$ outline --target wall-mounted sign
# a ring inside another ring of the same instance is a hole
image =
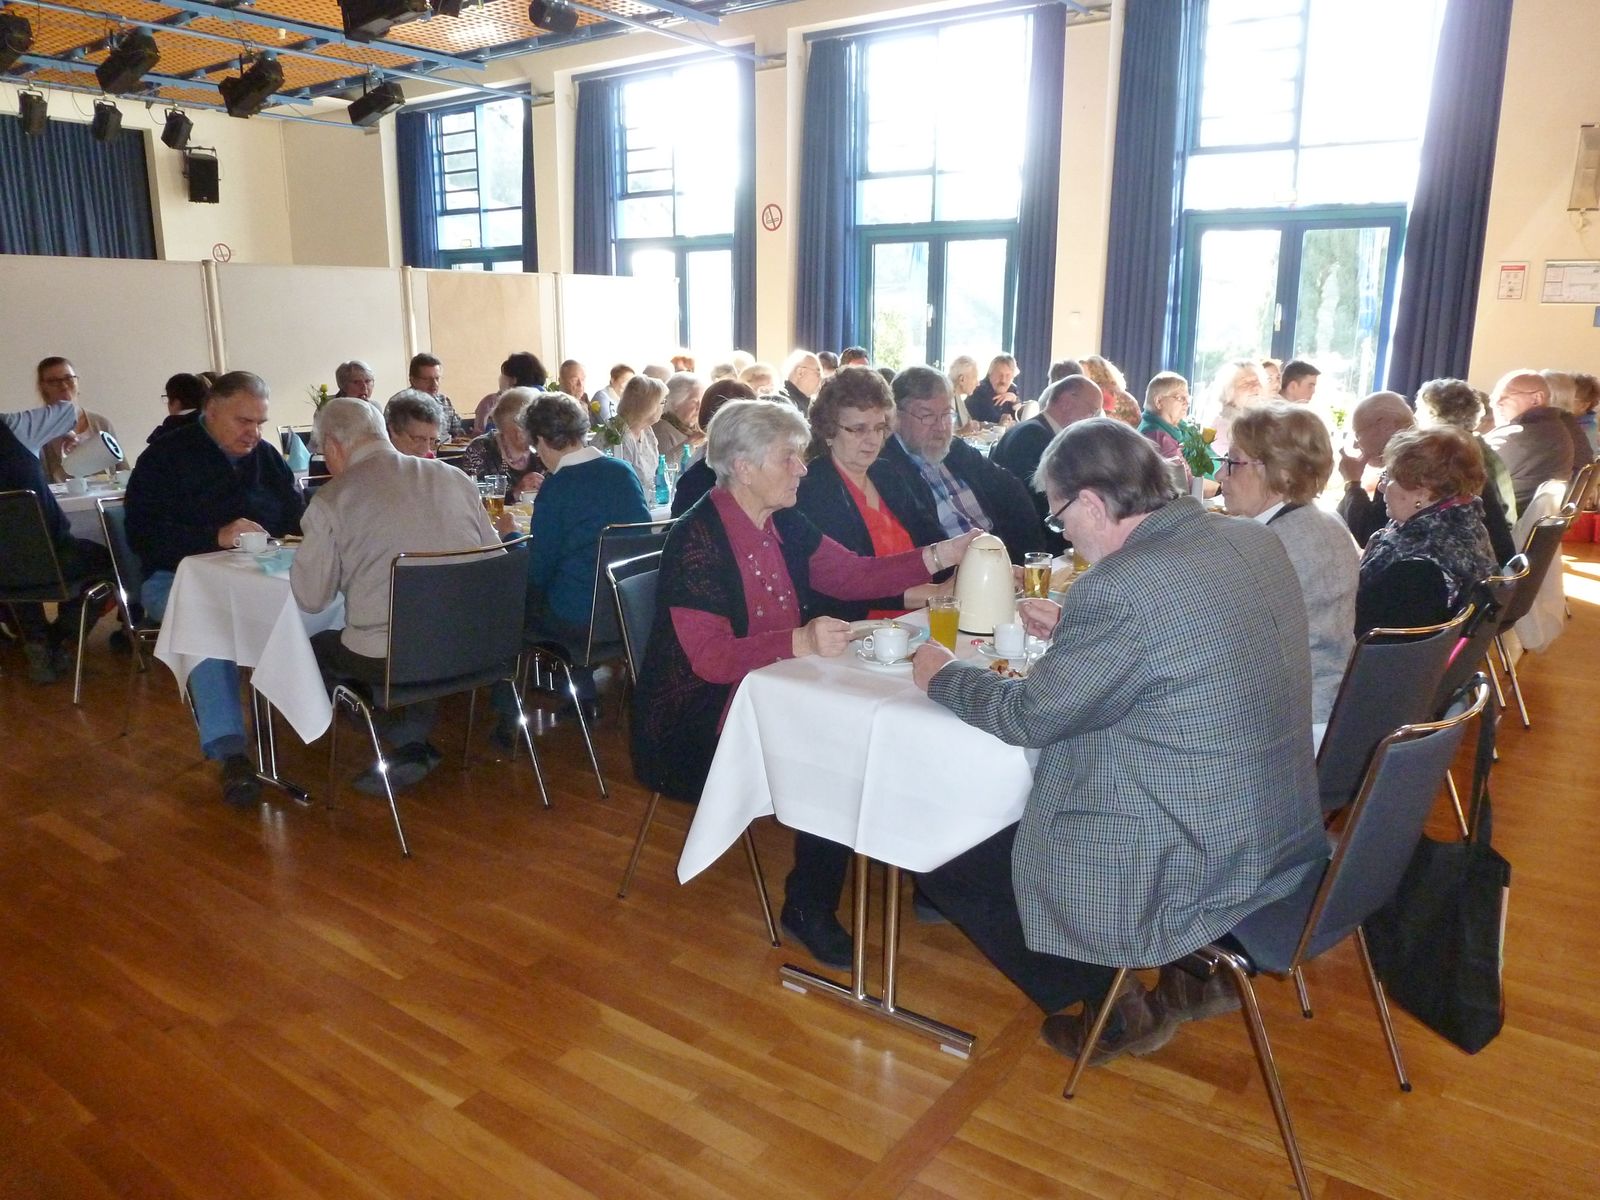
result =
[[[764,228],[770,232],[776,231],[781,227],[783,220],[783,213],[781,207],[774,203],[769,203],[763,209],[761,215],[761,221]]]
[[[1600,303],[1600,261],[1549,261],[1545,265],[1541,303],[1564,303],[1593,304]]]
[[[226,263],[230,261],[232,256],[231,248],[225,243],[220,242],[213,245],[211,254],[214,261],[221,263]]]
[[[1500,263],[1496,297],[1500,300],[1520,300],[1524,298],[1529,264],[1525,262],[1518,263]]]

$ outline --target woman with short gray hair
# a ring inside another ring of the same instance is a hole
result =
[[[704,441],[705,435],[697,420],[705,385],[701,377],[689,372],[676,372],[667,382],[662,415],[653,428],[659,452],[667,457],[669,464],[676,462],[684,446],[697,447]]]
[[[732,693],[747,672],[785,659],[812,655],[839,656],[849,644],[850,624],[819,613],[820,596],[862,601],[927,585],[932,574],[959,562],[974,533],[884,558],[859,557],[823,535],[794,506],[811,430],[789,403],[740,399],[723,405],[709,425],[707,459],[719,483],[675,524],[662,552],[654,623],[633,700],[631,732],[635,774],[645,787],[674,799],[695,802],[704,785]],[[852,942],[835,915],[851,851],[812,835],[798,833],[782,918],[783,927],[825,964],[842,969],[850,966]]]

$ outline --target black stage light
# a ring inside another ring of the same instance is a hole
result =
[[[394,25],[414,20],[430,13],[429,0],[339,0],[346,36],[357,41],[368,41],[385,36]]]
[[[103,91],[114,96],[135,90],[143,75],[153,69],[161,55],[154,38],[143,29],[134,29],[123,35],[112,48],[110,54],[96,69],[96,76]]]
[[[47,125],[47,99],[42,93],[31,91],[22,91],[19,96],[19,114],[24,134],[28,136],[39,136],[45,132]]]
[[[172,109],[167,112],[161,138],[162,142],[170,148],[181,151],[187,147],[192,131],[193,121],[178,109]]]
[[[120,136],[122,117],[114,102],[106,99],[95,103],[91,127],[92,138],[99,142],[109,142]]]
[[[559,0],[532,0],[529,6],[528,14],[530,22],[537,28],[555,34],[569,34],[575,31],[578,25],[579,15],[577,11]]]
[[[260,57],[238,76],[223,79],[218,86],[230,117],[247,118],[261,111],[273,95],[282,88],[284,80],[283,70],[275,57]]]
[[[382,117],[401,108],[406,103],[401,88],[394,82],[384,82],[366,92],[349,106],[348,113],[350,121],[356,126],[369,127],[377,124]]]
[[[0,12],[0,74],[8,70],[32,47],[33,35],[31,23],[23,16],[9,12]]]

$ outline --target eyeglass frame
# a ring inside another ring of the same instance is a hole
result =
[[[1059,508],[1045,519],[1044,524],[1049,531],[1058,535],[1065,535],[1063,517],[1068,508],[1081,497],[1081,493],[1068,500]]]
[[[894,428],[890,422],[884,422],[880,424],[866,425],[837,425],[837,432],[849,435],[858,439],[864,439],[871,435],[878,435],[885,440],[893,434]]]
[[[1246,466],[1265,466],[1264,462],[1260,460],[1236,459],[1225,455],[1217,458],[1216,470],[1226,469],[1229,474],[1233,473],[1236,468]]]

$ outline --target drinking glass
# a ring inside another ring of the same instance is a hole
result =
[[[1023,593],[1027,598],[1049,598],[1053,559],[1051,554],[1043,552],[1033,552],[1025,555],[1024,568]]]
[[[956,648],[959,619],[959,601],[953,595],[940,595],[932,597],[929,603],[929,628],[931,638],[953,652]]]

